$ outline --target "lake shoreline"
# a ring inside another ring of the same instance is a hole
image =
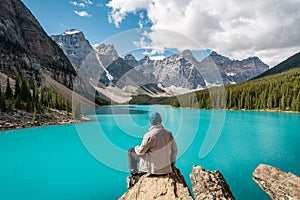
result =
[[[1,112],[0,121],[0,131],[15,130],[34,127],[38,127],[56,125],[62,125],[79,123],[87,121],[91,121],[92,119],[86,116],[82,116],[80,120],[76,120],[71,117],[71,113],[67,116],[66,112],[53,109],[45,109],[47,110],[43,113],[37,114],[36,119],[37,120],[33,120],[34,118],[34,114],[32,113],[20,110],[13,110],[8,112],[2,113]]]
[[[228,111],[247,111],[254,112],[252,111],[259,112],[272,112],[277,113],[275,112],[282,113],[291,113],[300,114],[300,112],[296,111],[281,110],[271,109],[261,110],[257,110],[253,109],[255,110],[238,109],[201,109],[197,108],[185,107],[177,107],[169,106],[170,108],[174,108],[174,109],[178,108],[180,109],[197,110],[210,110],[214,111],[212,110]]]
[[[94,120],[87,116],[82,116],[80,120],[76,120],[71,117],[72,113],[69,113],[69,116],[66,116],[66,112],[53,109],[46,109],[47,111],[41,114],[37,114],[37,120],[33,120],[33,113],[26,112],[21,110],[13,110],[5,113],[1,113],[0,120],[0,131],[12,130],[16,130],[25,128],[36,127],[56,125],[60,125],[73,124],[89,121]],[[299,112],[295,111],[272,110],[250,110],[240,109],[242,110],[234,109],[218,109],[224,111],[246,111],[263,112],[284,113],[288,113],[299,114]],[[193,110],[209,110],[207,109],[203,109],[179,107],[174,107],[170,106],[170,108],[175,108]],[[208,109],[211,110],[218,110],[216,109]]]

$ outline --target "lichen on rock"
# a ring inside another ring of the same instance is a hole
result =
[[[221,173],[217,170],[212,172],[204,169],[203,167],[199,166],[194,166],[191,174],[190,175],[195,200],[204,200],[202,199],[211,200],[233,200],[235,199],[232,194],[229,186]]]
[[[297,176],[289,172],[289,173],[284,172],[281,170],[277,168],[263,164],[260,164],[255,170],[252,175],[255,182],[274,200],[296,200],[300,199],[300,177]]]

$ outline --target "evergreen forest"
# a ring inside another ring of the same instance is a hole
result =
[[[264,78],[253,80],[234,85],[229,85],[202,90],[174,97],[164,98],[152,98],[146,95],[135,96],[130,102],[132,104],[166,104],[175,107],[184,107],[204,109],[225,109],[248,110],[267,110],[290,111],[295,111],[300,112],[300,68],[295,68],[279,74],[264,77]]]
[[[18,73],[16,76],[14,90],[12,89],[9,78],[7,78],[6,83],[6,87],[0,87],[0,112],[7,112],[11,111],[15,109],[23,110],[34,114],[34,121],[38,113],[43,113],[45,109],[54,109],[67,112],[66,113],[68,119],[71,112],[74,119],[80,119],[81,113],[81,109],[80,102],[75,102],[72,111],[72,106],[70,100],[64,97],[57,92],[51,89],[41,86],[38,87],[36,83],[31,87],[26,76],[20,76]]]

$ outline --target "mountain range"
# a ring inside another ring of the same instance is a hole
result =
[[[225,85],[225,87],[218,87],[195,91],[177,96],[161,98],[153,97],[146,95],[139,95],[135,96],[130,100],[129,104],[167,104],[176,107],[185,107],[205,109],[214,109],[261,110],[284,111],[293,111],[300,112],[300,61],[300,52],[287,59],[268,71],[265,76],[252,80],[247,81],[242,83]]]
[[[120,88],[126,91],[134,92],[134,88],[140,88],[146,85],[156,85],[155,89],[160,88],[163,93],[171,95],[187,92],[191,90],[207,88],[219,85],[228,84],[233,84],[249,80],[268,70],[269,66],[264,63],[257,57],[250,57],[241,61],[228,58],[213,51],[210,55],[202,60],[197,60],[191,50],[185,50],[179,54],[175,54],[162,60],[151,60],[146,54],[141,60],[137,60],[132,54],[127,55],[123,58],[119,56],[113,45],[102,44],[93,48],[86,39],[81,31],[71,29],[59,35],[50,36],[63,50],[74,66],[80,66],[83,64],[90,66],[95,65],[95,68],[101,68],[100,72],[102,72],[100,76],[98,85],[103,88],[112,86]],[[99,64],[95,64],[95,60],[90,57],[96,57]],[[148,90],[147,93],[157,93],[157,90],[154,91]]]

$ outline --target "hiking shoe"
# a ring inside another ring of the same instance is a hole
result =
[[[126,179],[127,185],[127,189],[131,188],[134,184],[134,181],[132,177],[130,176],[129,175]]]

